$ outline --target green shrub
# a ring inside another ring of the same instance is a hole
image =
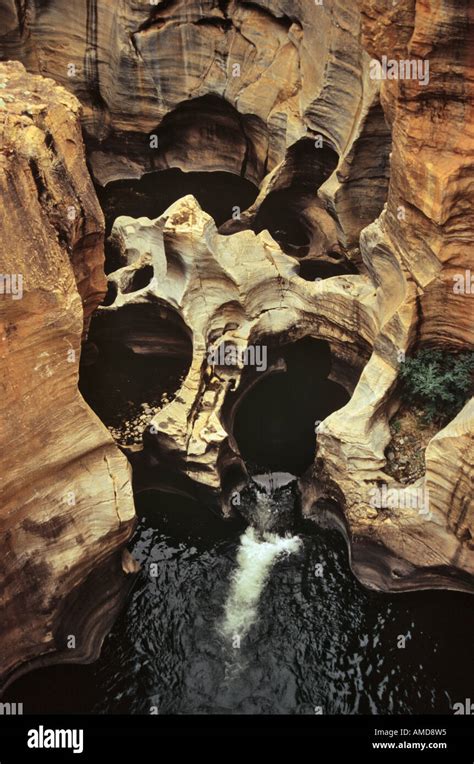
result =
[[[445,351],[430,349],[423,349],[400,365],[400,375],[402,382],[402,396],[405,402],[419,406],[424,412],[426,419],[430,422],[436,421],[443,423],[453,418],[459,411],[472,393],[472,388],[474,365],[474,352],[450,353]]]

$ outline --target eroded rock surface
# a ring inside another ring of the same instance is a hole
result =
[[[185,170],[226,170],[258,183],[285,158],[286,149],[306,135],[323,135],[341,158],[340,167],[326,193],[334,208],[340,208],[341,235],[350,246],[357,242],[359,231],[379,214],[386,196],[390,134],[382,119],[378,99],[379,84],[368,77],[368,55],[360,43],[360,15],[356,4],[335,0],[319,5],[303,0],[220,0],[174,0],[153,5],[125,0],[77,0],[72,14],[66,0],[37,4],[0,0],[0,16],[6,20],[0,40],[0,56],[21,59],[29,69],[50,76],[77,95],[84,106],[84,123],[94,175],[101,184],[121,178],[139,177],[146,171],[175,167]],[[158,137],[158,147],[150,145],[150,134]]]
[[[422,345],[433,345],[451,351],[473,348],[473,301],[468,287],[463,294],[454,290],[454,275],[469,280],[474,222],[472,211],[472,120],[473,66],[467,4],[440,3],[436,13],[421,1],[407,0],[389,8],[385,2],[361,0],[363,43],[376,58],[429,60],[430,81],[422,85],[418,80],[385,80],[382,84],[382,104],[392,128],[393,142],[390,185],[386,208],[379,219],[361,233],[361,255],[377,288],[382,331],[376,341],[372,357],[348,406],[329,417],[319,438],[318,453],[337,496],[342,492],[347,534],[352,541],[352,565],[364,582],[376,587],[402,589],[439,585],[472,591],[474,566],[474,513],[472,500],[473,428],[472,400],[451,423],[434,437],[426,449],[426,476],[408,489],[386,477],[384,451],[390,439],[388,421],[398,406],[395,384],[400,355]],[[377,508],[369,504],[372,490],[384,486],[397,492],[400,506]],[[420,491],[416,506],[407,509],[408,492]]]
[[[331,415],[318,430],[316,468],[303,482],[305,512],[319,519],[325,514],[317,500],[332,498],[341,506],[355,572],[367,586],[400,590],[434,585],[472,590],[474,567],[472,502],[469,498],[472,472],[472,405],[468,405],[426,448],[426,475],[413,486],[399,485],[385,471],[390,419],[399,406],[397,383],[400,358],[422,344],[433,344],[452,351],[473,346],[472,296],[453,290],[453,277],[467,275],[473,230],[472,196],[472,68],[467,3],[440,2],[435,9],[421,0],[360,0],[359,4],[335,0],[319,6],[305,0],[213,1],[176,0],[151,6],[126,0],[79,1],[72,15],[64,0],[32,4],[0,0],[4,28],[0,43],[2,56],[22,59],[32,71],[46,73],[78,96],[84,106],[84,125],[94,178],[101,184],[171,167],[200,172],[221,170],[241,175],[259,186],[259,196],[246,213],[217,230],[212,221],[189,196],[177,202],[156,220],[120,218],[114,227],[124,266],[109,276],[117,295],[99,314],[102,323],[136,310],[144,317],[140,331],[128,319],[119,325],[127,345],[142,354],[167,341],[154,335],[151,305],[164,320],[180,319],[193,339],[192,364],[176,399],[157,413],[144,438],[151,468],[170,462],[191,482],[215,494],[223,493],[229,468],[241,464],[225,402],[230,382],[239,391],[240,370],[208,369],[208,345],[226,341],[245,347],[264,338],[314,336],[329,341],[334,360],[334,375],[354,393],[348,405]],[[430,59],[430,82],[388,80],[380,83],[370,78],[370,57]],[[307,236],[303,243],[278,243],[265,232],[269,213],[293,212]],[[370,492],[384,484],[398,492],[402,504],[411,489],[429,497],[427,507],[375,507]],[[298,267],[331,263],[357,267],[361,275],[343,275],[320,282],[302,279]],[[309,155],[319,135],[324,137],[324,154]],[[151,281],[142,283],[145,268],[152,269]],[[388,196],[389,153],[393,142]]]
[[[378,330],[374,309],[375,293],[367,277],[349,276],[323,281],[306,281],[298,275],[298,261],[284,253],[266,230],[259,234],[247,230],[227,236],[218,234],[214,221],[199,206],[193,197],[187,196],[175,203],[158,219],[119,217],[112,232],[125,265],[108,277],[116,288],[116,297],[110,306],[100,308],[94,330],[95,339],[115,340],[122,337],[122,342],[136,353],[166,352],[153,332],[153,321],[144,329],[143,318],[154,304],[163,312],[176,312],[192,336],[193,356],[189,372],[174,400],[149,421],[154,432],[147,436],[157,441],[159,458],[177,463],[186,476],[216,492],[221,493],[227,468],[240,459],[237,447],[228,434],[232,432],[231,416],[226,418],[224,404],[230,391],[238,390],[243,368],[237,361],[248,347],[275,345],[309,336],[328,340],[333,354],[332,378],[351,390]],[[219,354],[220,348],[234,355],[235,361],[213,363],[210,353],[213,349]],[[143,286],[136,275],[151,266],[149,282]],[[350,321],[341,321],[343,315],[352,317]]]
[[[1,587],[0,674],[4,682],[26,666],[41,665],[49,660],[82,661],[95,657],[125,591],[125,576],[121,568],[121,550],[133,528],[134,510],[128,464],[103,425],[84,402],[77,388],[82,330],[105,293],[103,266],[103,219],[86,166],[80,124],[80,106],[74,96],[43,77],[28,75],[20,63],[0,64],[0,193],[2,200],[0,223],[2,291],[0,298],[2,409],[0,420],[1,503],[0,518],[0,569]]]
[[[469,295],[455,292],[453,277],[457,274],[465,275],[472,264],[472,245],[474,226],[472,189],[474,129],[473,124],[474,64],[472,53],[472,10],[468,1],[455,4],[443,0],[436,11],[420,0],[406,0],[388,11],[385,3],[378,0],[361,0],[363,43],[371,55],[429,62],[429,82],[424,85],[413,79],[383,81],[381,91],[384,110],[392,128],[393,145],[390,186],[386,211],[380,222],[387,245],[418,287],[420,319],[416,324],[419,342],[441,344],[455,348],[472,347],[474,342],[473,305]]]

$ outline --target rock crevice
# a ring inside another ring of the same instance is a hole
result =
[[[210,360],[210,350],[265,345],[273,353],[264,374],[286,373],[277,349],[308,337],[326,342],[331,356],[329,379],[345,388],[351,400],[317,425],[315,465],[300,479],[304,513],[319,522],[335,522],[347,536],[354,572],[367,587],[399,591],[436,586],[473,591],[474,571],[472,481],[472,401],[427,443],[424,476],[410,486],[397,482],[387,468],[390,421],[400,406],[399,369],[405,355],[427,346],[454,352],[474,347],[470,259],[474,225],[471,200],[473,67],[467,3],[440,2],[435,11],[423,0],[400,0],[393,7],[383,0],[327,0],[321,7],[304,0],[164,1],[154,8],[128,0],[78,0],[73,14],[65,0],[39,4],[0,0],[0,57],[22,61],[31,74],[14,62],[0,65],[1,182],[5,203],[2,268],[6,274],[25,273],[25,299],[0,300],[9,418],[3,417],[4,466],[5,590],[4,676],[41,654],[66,656],[59,643],[86,588],[104,566],[115,570],[114,597],[123,588],[116,561],[134,523],[127,460],[77,390],[80,344],[94,312],[90,368],[110,342],[120,344],[133,359],[171,357],[183,362],[183,374],[160,405],[153,405],[141,442],[124,446],[139,483],[159,486],[164,476],[232,512],[230,493],[246,481],[246,468],[233,431],[239,404],[257,384],[257,371]],[[192,173],[198,195],[201,174],[232,174],[255,190],[241,189],[246,209],[219,208],[217,228],[204,199],[185,193],[149,199],[149,186],[170,183],[176,173]],[[114,221],[107,264],[110,293],[97,311],[106,289],[102,257],[104,223],[84,160],[80,118],[91,170],[102,198],[123,201],[114,182],[135,181],[130,198],[148,203],[146,216],[134,209]],[[429,61],[429,80],[371,79],[371,57]],[[102,633],[99,616],[87,634],[87,607],[77,618],[84,626],[81,660],[94,654]],[[29,642],[21,629],[27,606],[35,615]],[[398,505],[373,500],[383,490],[396,492]],[[71,489],[80,497],[72,509],[61,499]]]
[[[131,533],[135,519],[129,469],[125,458],[117,449],[107,431],[85,403],[77,388],[81,338],[91,316],[106,291],[103,267],[103,219],[85,163],[77,99],[49,79],[28,75],[20,63],[0,64],[0,91],[4,106],[0,110],[0,192],[2,197],[0,273],[17,275],[22,284],[21,300],[2,290],[0,308],[3,402],[0,427],[2,487],[0,520],[2,547],[0,576],[2,580],[0,654],[2,683],[28,667],[58,660],[82,661],[94,658],[128,587],[120,566],[121,549]],[[68,611],[70,620],[69,640],[58,637],[65,632],[61,614]]]

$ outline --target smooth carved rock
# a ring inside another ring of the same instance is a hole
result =
[[[465,5],[442,1],[436,13],[421,1],[405,0],[389,11],[381,0],[361,0],[363,40],[371,55],[428,61],[429,65],[429,82],[425,85],[414,79],[382,81],[382,97],[384,109],[392,127],[393,146],[390,189],[383,224],[386,242],[419,287],[421,317],[418,328],[420,341],[448,345],[458,349],[472,346],[474,342],[473,305],[470,295],[454,293],[454,275],[464,275],[472,264],[472,243],[474,228],[474,210],[472,202],[472,150],[474,138],[472,107],[474,92],[474,65],[468,12]]]
[[[23,278],[21,299],[3,289],[0,298],[2,413],[0,420],[1,504],[0,517],[0,568],[1,590],[0,676],[3,683],[26,668],[52,661],[81,661],[95,657],[126,590],[120,562],[121,550],[134,525],[134,509],[128,465],[104,427],[86,404],[76,388],[83,326],[104,295],[103,252],[103,219],[85,163],[80,124],[80,107],[75,97],[49,80],[27,74],[20,63],[0,64],[0,194],[2,199],[0,273]],[[75,638],[75,648],[68,644],[70,635]],[[76,210],[74,218],[67,217],[70,209]]]
[[[399,405],[395,392],[397,351],[409,351],[417,343],[430,343],[453,351],[473,347],[473,302],[469,289],[463,294],[453,292],[454,276],[468,275],[474,220],[470,188],[472,172],[472,58],[465,10],[443,2],[438,13],[428,13],[426,4],[406,0],[391,8],[376,0],[361,1],[365,45],[372,56],[400,58],[428,58],[430,65],[430,82],[424,86],[413,80],[387,80],[382,83],[382,103],[392,127],[393,143],[390,184],[386,211],[361,234],[361,251],[366,268],[377,287],[379,320],[382,326],[373,354],[347,407],[328,418],[318,440],[317,458],[337,500],[343,500],[345,528],[352,546],[352,565],[358,577],[370,586],[387,589],[405,589],[435,586],[472,590],[474,567],[472,493],[473,456],[472,445],[473,420],[472,401],[431,441],[426,450],[426,477],[410,488],[397,484],[384,472],[385,449],[390,439],[388,421]],[[370,493],[379,483],[397,491],[402,505],[413,488],[429,499],[429,512],[392,507],[376,510],[370,503]],[[307,511],[318,494],[313,483],[307,486]]]
[[[379,85],[368,77],[369,56],[360,44],[360,15],[356,4],[341,0],[327,0],[320,6],[306,0],[260,0],[250,3],[233,0],[180,0],[152,5],[124,0],[79,0],[71,14],[66,0],[25,7],[11,0],[0,0],[0,17],[6,20],[0,40],[0,56],[21,59],[30,70],[48,75],[77,95],[84,106],[84,124],[91,148],[90,161],[96,179],[102,184],[122,178],[136,178],[148,171],[177,166],[184,170],[226,170],[258,183],[285,158],[286,149],[304,136],[323,135],[342,160],[326,196],[340,213],[341,240],[352,247],[361,229],[378,215],[385,199],[390,136],[377,109]],[[158,136],[158,149],[150,147],[149,134]]]
[[[229,445],[235,461],[240,461],[237,447],[224,424],[223,407],[229,390],[239,390],[242,369],[236,365],[213,365],[208,352],[222,344],[243,350],[270,341],[275,345],[285,337],[294,340],[309,335],[328,340],[333,352],[332,378],[352,390],[354,371],[359,371],[378,330],[374,313],[375,293],[368,279],[361,276],[348,276],[311,283],[298,277],[298,261],[284,254],[266,230],[258,235],[248,230],[228,236],[218,234],[213,220],[201,210],[194,197],[188,196],[175,203],[158,219],[120,217],[116,220],[112,234],[127,265],[108,276],[118,289],[113,305],[100,308],[95,329],[95,338],[119,336],[134,352],[157,352],[154,340],[122,330],[120,312],[134,305],[147,309],[152,304],[167,306],[179,314],[193,338],[193,357],[189,372],[175,399],[150,421],[163,460],[175,457],[187,477],[220,494],[228,465],[221,457]],[[135,291],[129,290],[137,272],[151,264],[154,274],[148,285]]]
[[[427,471],[426,484],[431,496],[431,504],[447,519],[448,527],[459,540],[458,551],[460,558],[458,565],[472,571],[473,565],[474,537],[473,539],[474,509],[472,471],[474,460],[474,402],[472,399],[451,423],[433,438],[426,451],[426,461]]]
[[[369,586],[398,590],[437,585],[473,590],[472,512],[465,498],[472,472],[470,451],[471,403],[431,442],[426,451],[426,477],[414,488],[429,489],[429,513],[372,507],[367,493],[381,482],[406,493],[385,472],[385,449],[390,439],[389,420],[398,407],[397,382],[400,352],[409,352],[419,341],[455,350],[472,346],[472,295],[453,291],[453,277],[466,275],[474,220],[470,201],[472,69],[465,9],[443,1],[435,12],[420,0],[332,2],[319,6],[305,0],[261,0],[257,3],[171,2],[152,8],[129,1],[78,2],[72,15],[61,0],[33,7],[0,0],[4,31],[0,45],[4,56],[22,58],[34,71],[44,71],[76,93],[83,103],[93,171],[100,183],[174,165],[186,170],[228,170],[260,183],[259,198],[238,224],[227,224],[219,237],[210,219],[189,199],[181,200],[156,221],[117,221],[115,233],[122,243],[125,267],[110,277],[118,286],[117,302],[101,312],[104,325],[128,306],[161,305],[164,313],[176,311],[194,334],[193,364],[178,396],[155,420],[160,457],[176,455],[186,476],[218,493],[227,461],[239,458],[230,437],[232,424],[219,418],[229,374],[206,375],[206,345],[221,335],[243,344],[280,333],[295,339],[306,334],[329,339],[337,378],[353,389],[357,374],[372,353],[348,405],[322,423],[313,478],[305,481],[306,512],[322,514],[314,504],[320,496],[332,496],[341,504],[355,572]],[[284,192],[310,232],[309,259],[325,258],[331,250],[360,247],[354,257],[363,273],[309,285],[296,275],[296,265],[268,235],[236,230],[257,222],[273,194]],[[320,134],[336,155],[336,165],[328,158],[318,191],[326,211],[307,188],[297,194],[301,177],[288,149]],[[430,60],[430,83],[388,80],[380,84],[384,120],[378,97],[380,85],[368,76],[371,55]],[[152,261],[156,280],[141,290],[130,291],[134,273]],[[153,336],[137,336],[132,329],[125,337],[137,353],[153,346]],[[385,210],[374,220],[386,200],[389,123],[393,140],[390,187]],[[150,150],[149,133],[159,136],[159,149]],[[75,76],[68,77],[68,64],[75,64]],[[232,65],[240,66],[240,76],[233,77]],[[443,462],[451,466],[441,476]]]

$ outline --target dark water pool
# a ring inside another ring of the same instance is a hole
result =
[[[106,641],[100,660],[92,666],[63,666],[36,671],[18,681],[9,691],[9,699],[23,700],[26,711],[125,713],[179,713],[314,714],[318,708],[330,714],[452,713],[452,704],[472,696],[474,607],[470,596],[443,591],[391,596],[364,590],[350,573],[345,545],[339,534],[302,523],[293,536],[294,551],[277,554],[272,546],[283,541],[270,535],[264,542],[253,533],[194,511],[193,520],[162,495],[149,493],[140,502],[143,515],[133,543],[134,555],[144,564],[127,606]],[[229,609],[241,607],[246,628],[242,629],[240,643],[222,628],[226,616],[232,620]]]

